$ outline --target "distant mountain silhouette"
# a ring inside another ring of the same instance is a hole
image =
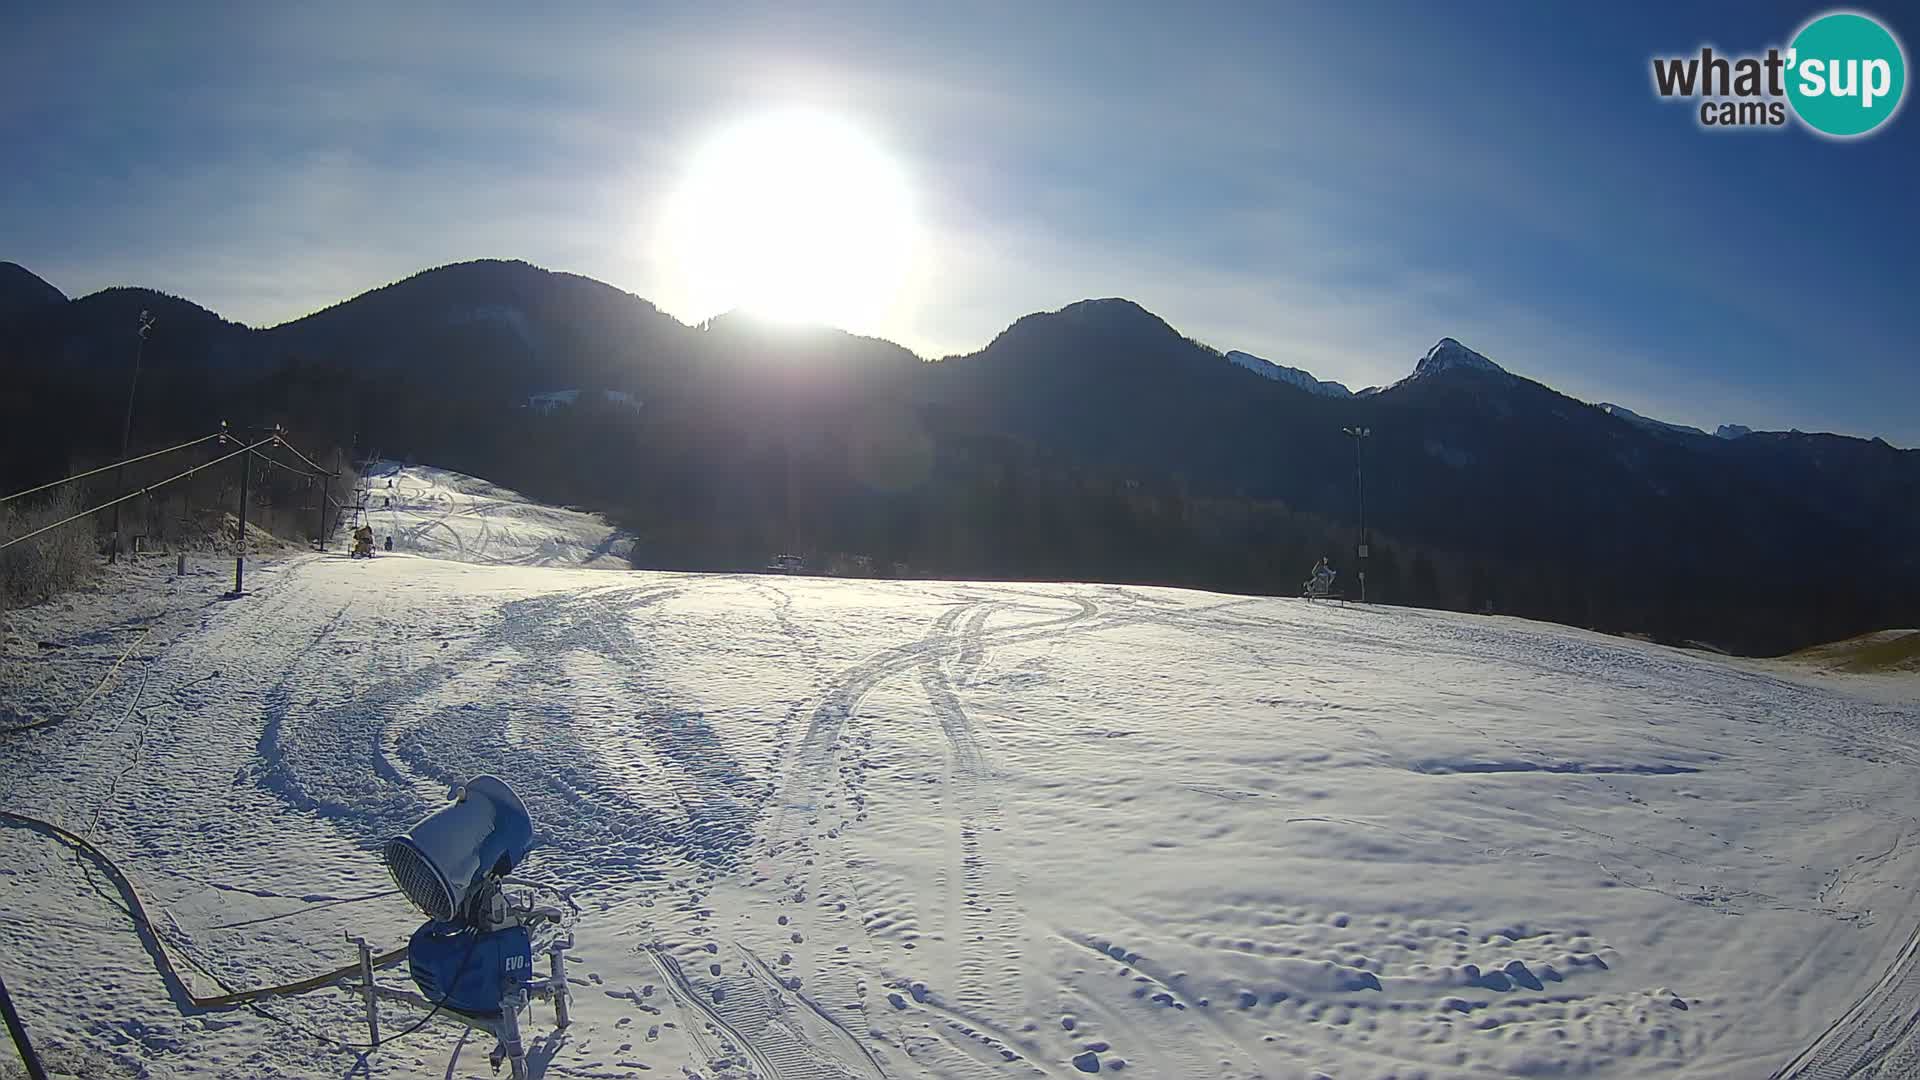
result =
[[[583,383],[623,388],[644,381],[659,360],[687,349],[693,331],[644,300],[587,277],[544,270],[522,262],[485,260],[451,265],[426,271],[261,333],[261,345],[272,357],[307,356],[341,359],[360,371],[414,379],[455,375],[464,380],[526,388]]]
[[[690,328],[638,297],[585,277],[489,260],[431,269],[279,327],[249,330],[175,296],[117,288],[68,302],[26,271],[1,270],[0,367],[13,391],[0,399],[0,453],[23,474],[58,472],[73,456],[116,444],[142,308],[157,315],[140,382],[135,432],[146,439],[201,431],[220,420],[306,422],[351,444],[426,459],[625,516],[657,565],[740,566],[807,544],[934,572],[1125,579],[1289,592],[1322,552],[1353,579],[1357,448],[1342,428],[1365,425],[1367,518],[1377,533],[1369,593],[1395,601],[1509,612],[1769,652],[1920,619],[1920,453],[1868,439],[1723,428],[1717,437],[1562,395],[1448,337],[1411,362],[1406,379],[1349,397],[1300,370],[1196,343],[1130,299],[1090,300],[1020,318],[978,352],[929,362],[890,342],[730,314]],[[579,409],[528,410],[530,395],[565,390],[617,390],[581,396]]]
[[[0,325],[19,313],[64,302],[67,298],[61,291],[17,263],[0,261]]]
[[[1606,402],[1598,402],[1596,407],[1610,415],[1649,428],[1685,435],[1706,436],[1706,432],[1696,427],[1674,424],[1645,416],[1619,405]],[[1729,431],[1728,425],[1721,425],[1721,432]]]

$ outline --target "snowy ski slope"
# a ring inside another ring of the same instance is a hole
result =
[[[1796,1059],[1792,1076],[1908,1075],[1919,976],[1913,973],[1920,707],[1773,670],[1517,620],[1100,585],[858,581],[529,568],[526,513],[472,509],[503,497],[450,473],[404,470],[401,538],[475,561],[307,554],[254,568],[244,600],[214,601],[216,565],[182,584],[154,574],[137,600],[80,598],[18,617],[2,703],[13,717],[62,715],[133,645],[108,687],[64,724],[0,739],[0,805],[89,835],[140,884],[168,949],[235,989],[288,981],[350,961],[343,930],[398,945],[419,920],[390,889],[375,850],[478,770],[506,775],[532,807],[541,842],[525,871],[578,890],[576,1025],[534,1055],[545,1077],[858,1078],[1170,1077],[1767,1077]],[[235,1011],[183,1016],[94,869],[40,833],[0,827],[0,964],[47,1056],[94,1077],[356,1076],[356,1058],[312,1038],[362,1039],[357,1002],[334,990]],[[372,1055],[365,1076],[486,1077],[488,1045],[437,1023]],[[415,1017],[394,1008],[382,1030],[402,1031]]]
[[[366,520],[375,531],[377,551],[385,555],[385,540],[392,536],[394,553],[499,565],[560,566],[627,570],[631,538],[597,515],[543,505],[483,480],[437,468],[384,461],[371,464],[362,480],[367,496]],[[345,527],[349,530],[357,523],[350,514]]]

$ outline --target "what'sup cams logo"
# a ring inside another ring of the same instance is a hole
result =
[[[1816,133],[1837,139],[1867,135],[1885,125],[1900,108],[1905,89],[1906,59],[1900,42],[1884,24],[1867,15],[1839,10],[1818,16],[1801,28],[1786,49],[1768,48],[1764,55],[1724,56],[1705,46],[1695,55],[1652,59],[1653,87],[1660,98],[1698,99],[1698,124],[1712,129],[1784,127],[1791,114]]]

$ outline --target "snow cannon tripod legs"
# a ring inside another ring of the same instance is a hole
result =
[[[563,939],[550,946],[550,977],[543,983],[537,980],[527,985],[511,987],[501,1001],[499,1017],[494,1032],[498,1041],[490,1056],[490,1064],[497,1071],[503,1062],[508,1064],[511,1080],[528,1080],[527,1052],[520,1024],[520,1014],[535,998],[550,997],[554,1006],[557,1032],[570,1027],[570,996],[565,973],[565,950],[571,946],[571,939]]]
[[[564,1029],[570,1026],[570,995],[565,972],[565,951],[572,943],[568,940],[553,943],[550,949],[550,974],[549,985],[553,997],[557,1028]]]
[[[369,1042],[369,1047],[376,1047],[381,1043],[377,1003],[377,992],[374,981],[373,950],[364,936],[349,933],[345,935],[349,942],[357,946],[359,957],[359,971],[363,989]]]
[[[507,1064],[511,1080],[529,1080],[528,1053],[522,1014],[538,1001],[551,1000],[554,1009],[555,1029],[551,1040],[571,1025],[571,996],[566,974],[566,951],[573,946],[570,933],[543,947],[549,956],[549,974],[544,978],[527,979],[509,978],[504,981],[496,1015],[453,1007],[443,998],[439,1000],[411,991],[380,985],[373,976],[376,959],[364,939],[349,934],[349,940],[360,948],[359,977],[345,976],[334,985],[367,1001],[368,1048],[382,1045],[376,1003],[380,999],[426,1012],[427,1016],[464,1024],[496,1039],[488,1060],[496,1071]]]
[[[519,1024],[519,1011],[527,1004],[528,996],[524,988],[516,988],[508,993],[501,1002],[501,1014],[497,1029],[498,1042],[490,1057],[490,1065],[497,1072],[503,1060],[509,1064],[511,1080],[527,1080],[526,1051]]]

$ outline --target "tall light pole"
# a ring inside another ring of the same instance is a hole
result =
[[[1366,561],[1369,556],[1368,534],[1366,527],[1364,493],[1363,445],[1372,433],[1370,427],[1346,427],[1342,431],[1354,440],[1356,451],[1356,489],[1358,508],[1357,551],[1359,588],[1361,602],[1366,602]]]
[[[138,318],[136,355],[123,426],[121,457],[125,458],[129,452],[131,424],[143,356],[144,344],[154,324],[154,316],[147,310],[142,309]],[[117,561],[121,536],[120,523],[120,505],[116,503],[114,510],[109,558],[110,563]],[[124,468],[116,471],[116,489],[123,484]]]

